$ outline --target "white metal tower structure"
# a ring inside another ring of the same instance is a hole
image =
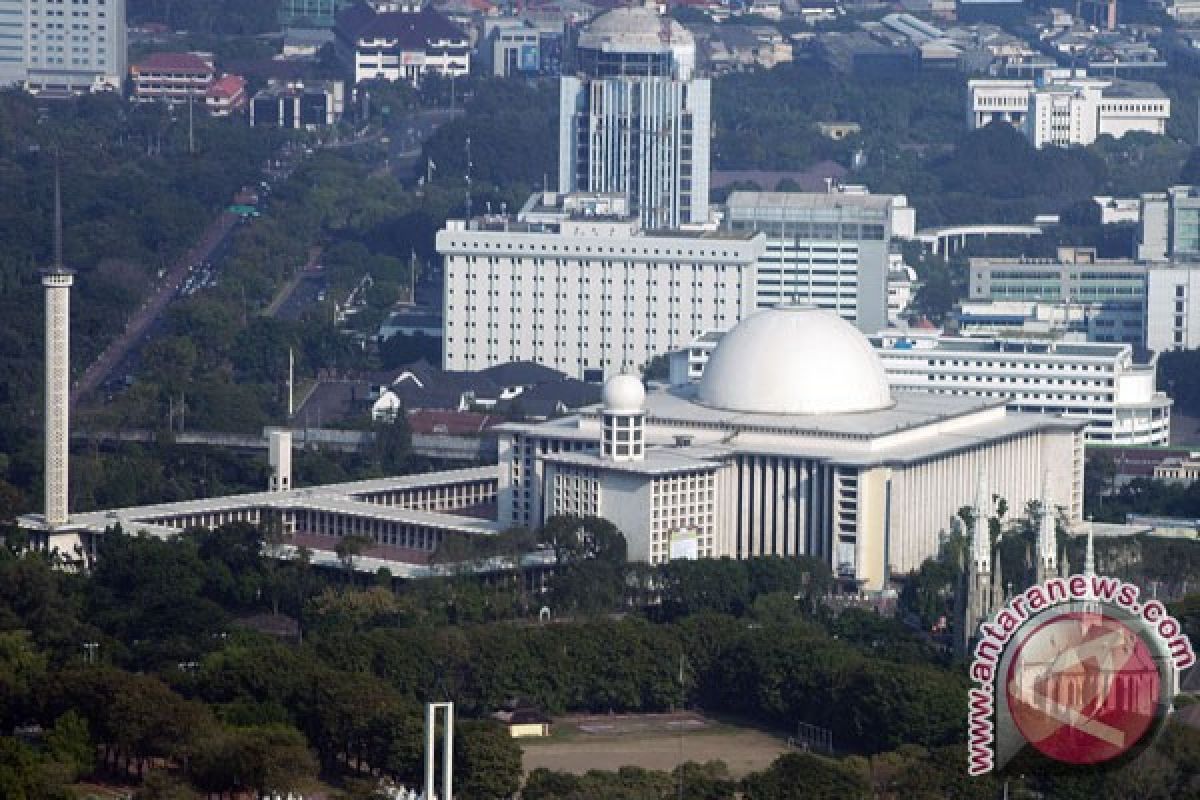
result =
[[[1087,525],[1085,555],[1083,574],[1087,576],[1092,576],[1096,575],[1095,564],[1094,537],[1094,524],[1090,516],[1087,521]]]
[[[1036,583],[1040,584],[1049,578],[1054,577],[1058,574],[1057,557],[1057,541],[1055,523],[1055,511],[1051,499],[1048,473],[1044,473],[1041,499],[1040,522],[1037,537],[1037,550]]]
[[[69,511],[69,403],[70,363],[69,359],[70,293],[75,273],[63,266],[61,195],[60,180],[56,164],[55,181],[54,264],[42,272],[42,284],[45,290],[45,444],[44,513],[46,526],[51,529],[67,524]]]
[[[992,508],[992,499],[987,486],[987,478],[981,469],[978,475],[975,502],[972,510],[973,516],[971,547],[972,551],[973,568],[976,573],[987,574],[991,573],[991,548],[990,533],[988,521],[990,517]]]

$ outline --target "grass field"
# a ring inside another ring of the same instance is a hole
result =
[[[704,762],[712,760],[724,760],[734,778],[765,768],[779,755],[789,750],[785,740],[760,730],[723,723],[689,712],[664,714],[570,716],[554,719],[553,735],[544,739],[522,739],[524,769],[527,773],[539,767],[580,774],[592,769],[615,770],[623,765],[668,771],[686,761]]]

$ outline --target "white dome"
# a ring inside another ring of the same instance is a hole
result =
[[[601,48],[613,51],[638,52],[661,52],[681,46],[694,47],[694,39],[691,33],[674,19],[659,15],[655,9],[647,6],[618,7],[599,15],[584,27],[577,45],[586,48]]]
[[[762,310],[743,320],[721,339],[707,363],[697,392],[697,402],[714,408],[743,412],[777,414],[825,414],[869,411],[889,408],[894,402],[881,361],[866,338],[850,324],[831,311],[793,306]]]
[[[641,380],[631,375],[622,374],[610,378],[605,384],[603,390],[603,409],[607,412],[632,413],[639,413],[644,410],[645,390]]]

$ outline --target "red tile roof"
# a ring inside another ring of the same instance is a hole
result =
[[[245,88],[245,80],[241,76],[232,74],[226,74],[212,83],[207,91],[207,95],[211,97],[218,97],[232,98],[243,92]]]
[[[490,427],[504,421],[501,417],[473,412],[463,412],[428,409],[409,411],[407,417],[412,433],[429,434],[466,435],[477,434]]]
[[[146,71],[161,72],[166,71],[189,72],[213,72],[213,65],[204,59],[192,53],[182,53],[160,52],[151,54],[133,66],[133,71]]]

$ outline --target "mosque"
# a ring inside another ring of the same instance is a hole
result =
[[[498,465],[328,486],[292,488],[286,431],[272,437],[273,474],[267,492],[76,514],[61,522],[30,514],[20,521],[41,545],[70,557],[93,553],[96,539],[112,524],[163,536],[234,520],[276,524],[322,558],[332,559],[338,538],[353,532],[374,542],[360,568],[388,567],[398,578],[428,574],[429,557],[448,536],[491,536],[511,526],[538,527],[553,514],[595,515],[612,521],[627,537],[629,559],[656,564],[679,558],[809,555],[824,559],[844,582],[865,590],[882,590],[892,574],[911,571],[937,552],[959,509],[973,504],[980,475],[991,493],[1018,509],[1035,499],[1058,511],[1072,529],[1081,527],[1084,456],[1083,422],[1005,410],[1004,401],[958,394],[891,393],[881,361],[865,337],[833,312],[798,305],[755,312],[721,339],[698,385],[646,391],[638,377],[619,375],[606,382],[601,405],[542,423],[510,423],[501,427]]]
[[[865,337],[833,312],[798,305],[762,310],[741,321],[717,346],[698,385],[645,391],[638,378],[617,375],[606,383],[602,406],[540,424],[509,424],[502,428],[498,498],[499,523],[535,526],[555,514],[597,515],[613,522],[627,537],[629,559],[656,564],[675,558],[810,555],[827,560],[835,574],[867,590],[881,590],[893,573],[909,572],[934,555],[959,509],[972,505],[978,476],[984,476],[990,493],[1018,508],[1035,499],[1061,511],[1072,529],[1081,524],[1084,457],[1083,425],[1063,418],[1005,411],[1004,402],[980,397],[890,392],[883,366]]]

